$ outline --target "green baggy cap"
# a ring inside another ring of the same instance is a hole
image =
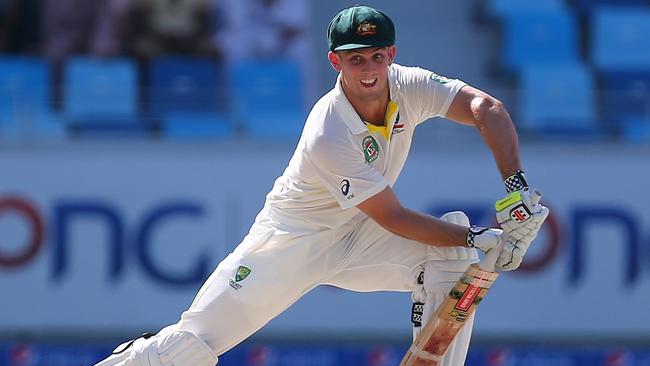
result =
[[[371,7],[358,5],[343,10],[336,15],[329,24],[327,35],[328,35],[328,45],[330,51],[337,51],[348,50],[371,47],[385,47],[395,44],[395,30],[393,22],[387,15],[380,11]]]

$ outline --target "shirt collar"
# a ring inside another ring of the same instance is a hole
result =
[[[355,110],[347,98],[341,86],[341,76],[339,72],[334,89],[334,95],[336,107],[345,123],[353,134],[360,134],[368,131],[367,127]],[[389,94],[392,100],[397,94],[398,84],[396,84],[392,66],[390,66],[388,72]]]

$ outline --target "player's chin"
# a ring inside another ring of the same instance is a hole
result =
[[[363,99],[370,101],[370,100],[374,100],[382,98],[383,94],[381,90],[379,89],[375,89],[371,90],[362,90],[360,94],[361,95]]]

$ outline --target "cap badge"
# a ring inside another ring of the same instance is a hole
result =
[[[357,30],[357,34],[360,36],[364,36],[373,35],[377,33],[377,27],[376,25],[369,22],[363,22],[358,26]]]

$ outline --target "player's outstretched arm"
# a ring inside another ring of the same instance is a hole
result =
[[[486,93],[471,86],[464,86],[455,97],[447,112],[446,117],[457,122],[468,125],[476,126],[484,140],[492,152],[502,177],[504,179],[515,172],[522,169],[520,159],[517,133],[513,123],[503,103]]]
[[[537,203],[542,196],[534,189],[529,189],[521,167],[517,133],[508,112],[500,101],[484,92],[470,86],[464,86],[455,97],[447,113],[447,117],[461,123],[476,126],[493,154],[509,195],[497,203],[497,219],[500,225],[508,235],[509,239],[504,250],[511,252],[511,260],[501,263],[501,270],[512,270],[518,267],[527,249],[535,238],[548,214],[548,208]]]
[[[440,247],[463,246],[474,246],[486,252],[499,244],[501,240],[501,230],[496,229],[482,228],[480,232],[472,231],[468,227],[444,221],[435,217],[414,211],[402,206],[391,187],[386,187],[385,189],[356,206],[358,208],[384,228],[397,235],[426,244]]]

